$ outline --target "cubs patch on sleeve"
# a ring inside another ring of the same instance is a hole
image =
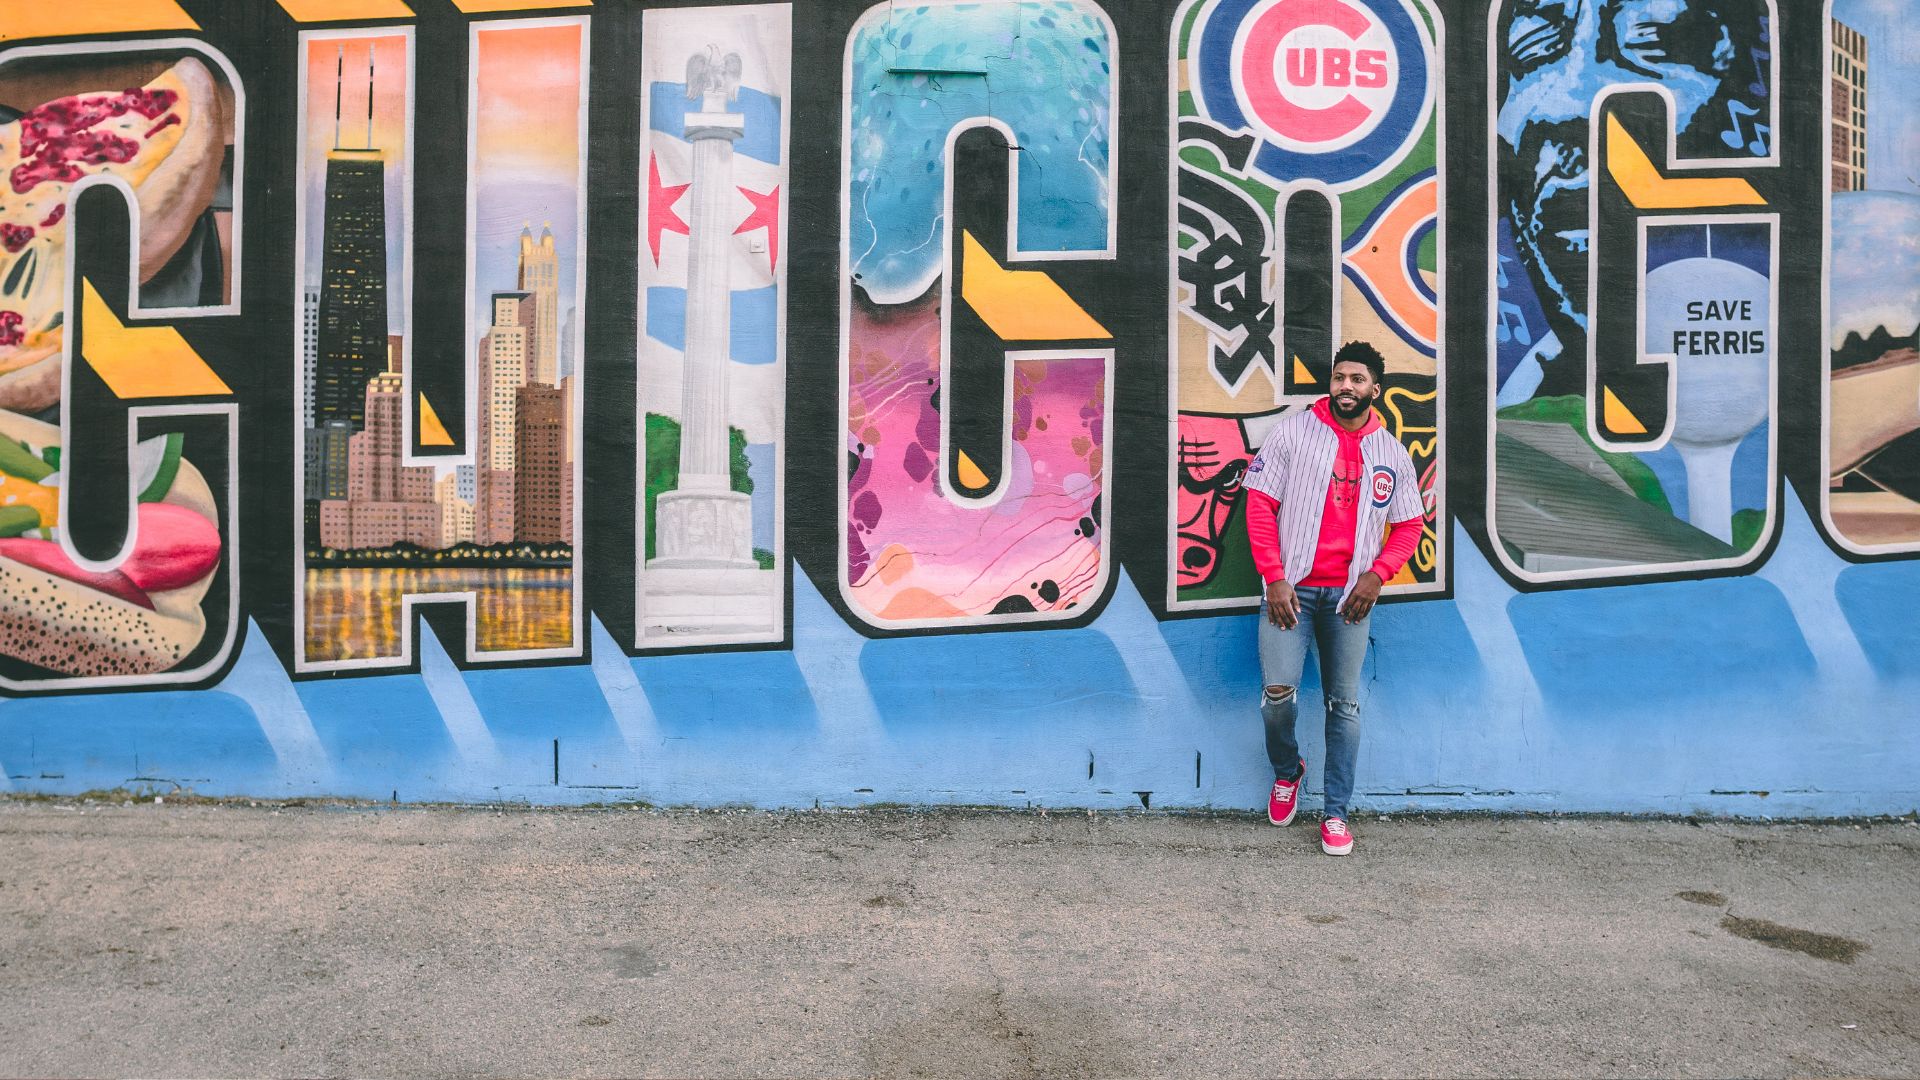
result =
[[[1283,421],[1274,425],[1247,468],[1243,481],[1244,486],[1282,502],[1286,501],[1283,489],[1292,440],[1297,437],[1290,433],[1291,425]]]
[[[1368,488],[1373,506],[1377,508],[1387,508],[1397,488],[1395,473],[1391,467],[1386,465],[1374,465],[1370,472]]]
[[[1411,461],[1402,449],[1396,456],[1398,460],[1393,469],[1394,479],[1387,495],[1387,519],[1393,523],[1426,517],[1426,503],[1420,487],[1418,475]]]

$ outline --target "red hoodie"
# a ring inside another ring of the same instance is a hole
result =
[[[1347,585],[1354,549],[1361,472],[1363,467],[1360,439],[1382,426],[1377,414],[1370,411],[1366,422],[1359,431],[1349,432],[1332,416],[1329,399],[1323,397],[1311,407],[1314,415],[1337,434],[1339,442],[1332,476],[1328,478],[1325,503],[1312,569],[1299,585],[1341,587]],[[1268,584],[1286,577],[1277,521],[1279,502],[1259,490],[1247,489],[1248,505],[1247,526],[1256,567]],[[1378,558],[1369,569],[1384,582],[1396,575],[1413,553],[1421,532],[1421,517],[1392,523]]]

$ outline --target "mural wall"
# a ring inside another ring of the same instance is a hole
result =
[[[1245,541],[1244,471],[1270,425],[1321,396],[1340,345],[1365,340],[1388,361],[1380,414],[1421,470],[1423,537],[1372,626],[1360,806],[1803,814],[1904,812],[1920,802],[1911,612],[1920,592],[1920,41],[1895,0],[1161,0],[1120,9],[1090,1],[676,5],[558,0],[117,0],[9,15],[0,44],[0,790],[118,788],[399,799],[856,805],[875,802],[1254,807],[1265,789],[1253,638],[1260,584]]]

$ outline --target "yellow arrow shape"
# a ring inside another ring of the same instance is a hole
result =
[[[978,490],[988,485],[989,479],[964,450],[956,450],[957,457],[956,470],[961,484],[970,490]]]
[[[591,0],[453,0],[454,5],[462,12],[467,14],[523,10],[535,8],[574,7],[591,6]]]
[[[1603,400],[1602,405],[1602,415],[1608,433],[1620,435],[1643,435],[1648,433],[1646,426],[1616,395],[1609,387],[1602,387]]]
[[[229,395],[233,392],[172,326],[129,327],[119,320],[88,279],[83,279],[83,357],[117,398],[128,399]]]
[[[1739,178],[1670,178],[1663,175],[1615,116],[1607,116],[1607,166],[1609,173],[1631,203],[1642,209],[1676,209],[1715,206],[1766,205],[1765,201],[1751,185]]]
[[[1059,340],[1109,338],[1111,334],[1064,291],[1048,274],[1038,271],[1016,271],[1003,268],[970,233],[963,231],[962,298],[1002,340]]]
[[[450,446],[455,445],[447,429],[434,408],[424,394],[420,393],[418,397],[420,417],[420,443],[424,446]]]
[[[0,41],[56,36],[75,36],[85,34],[114,34],[153,30],[199,30],[199,26],[175,0],[112,0],[108,2],[52,3],[47,0],[0,0]]]
[[[414,13],[403,0],[278,0],[280,6],[297,22],[313,22],[389,18],[411,18]]]

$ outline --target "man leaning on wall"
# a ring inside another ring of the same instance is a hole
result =
[[[1404,565],[1418,542],[1424,510],[1413,465],[1404,447],[1384,426],[1372,407],[1383,390],[1384,358],[1370,344],[1349,341],[1335,354],[1329,395],[1275,423],[1247,471],[1247,526],[1255,564],[1267,586],[1257,645],[1264,683],[1261,706],[1267,750],[1276,778],[1270,791],[1268,817],[1278,827],[1293,822],[1306,767],[1296,740],[1297,688],[1310,645],[1318,656],[1325,702],[1324,807],[1320,846],[1327,855],[1350,855],[1355,841],[1347,820],[1360,740],[1359,682],[1368,644],[1371,613],[1382,588]]]

